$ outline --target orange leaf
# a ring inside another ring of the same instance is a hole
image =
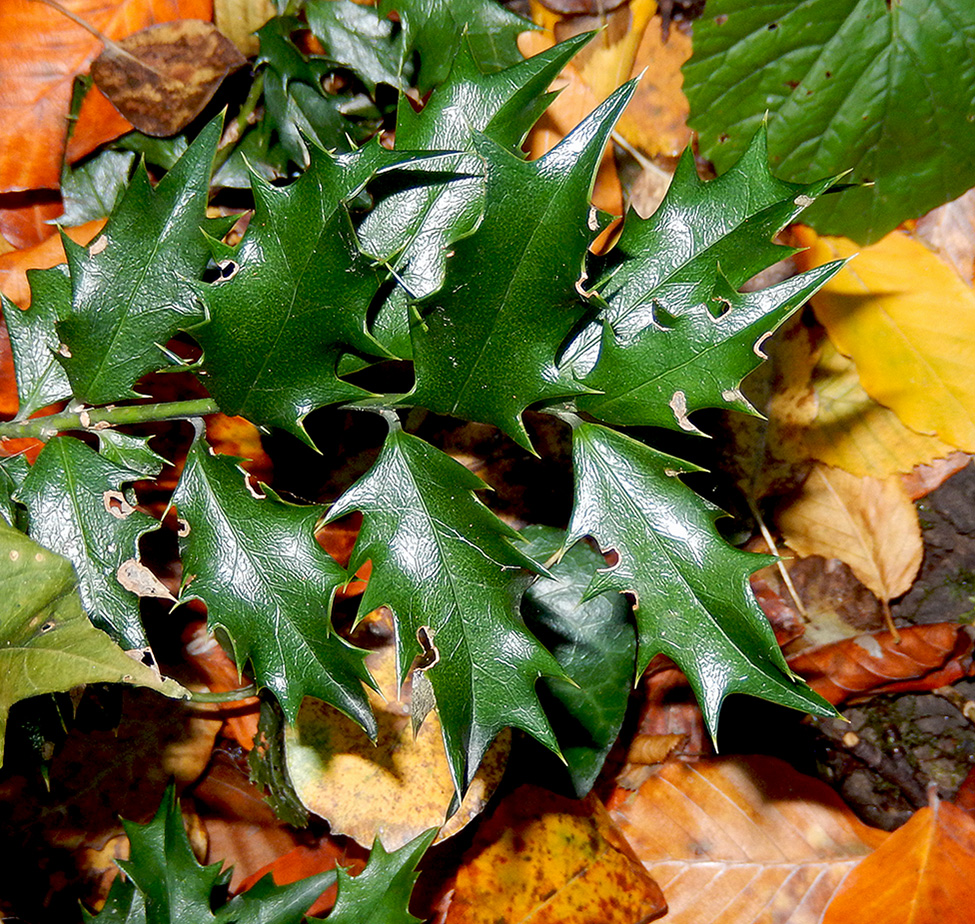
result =
[[[619,791],[610,803],[611,815],[649,873],[661,884],[669,906],[667,924],[700,924],[706,922],[741,924],[762,921],[787,921],[791,924],[818,924],[821,914],[850,870],[888,835],[861,824],[828,785],[802,775],[781,760],[765,757],[704,760],[695,764],[666,763],[634,793]],[[886,921],[885,917],[866,918],[862,921]]]
[[[663,914],[667,906],[658,886],[637,861],[600,802],[592,795],[583,800],[572,800],[526,784],[504,799],[489,820],[480,828],[459,872],[444,924],[642,924]]]
[[[826,911],[822,924],[856,924],[881,921],[885,924],[966,924],[971,920],[975,886],[975,819],[951,803],[937,803],[933,806],[921,809],[852,872]]]
[[[936,623],[900,628],[898,643],[888,631],[867,634],[804,651],[788,659],[790,668],[804,678],[816,692],[837,706],[856,694],[932,689],[957,681],[972,669],[973,632],[970,628],[952,623]]]
[[[28,0],[3,0],[4,27],[0,33],[0,193],[38,188],[58,189],[66,135],[72,81],[76,75],[84,73],[101,49],[101,43],[83,29],[48,6]],[[111,38],[121,38],[151,24],[181,18],[212,18],[212,0],[64,0],[65,6]],[[116,136],[111,133],[101,134],[98,144]]]
[[[32,247],[57,233],[56,227],[46,223],[51,219],[55,219],[63,213],[63,207],[60,197],[53,193],[45,192],[38,194],[13,194],[2,197],[8,207],[0,208],[0,236],[14,249],[22,249]]]

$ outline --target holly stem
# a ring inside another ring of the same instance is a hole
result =
[[[256,696],[258,691],[255,683],[242,688],[219,692],[212,692],[192,691],[188,701],[196,703],[230,703],[245,700]]]
[[[0,423],[0,440],[27,438],[34,438],[46,441],[60,432],[70,430],[96,431],[116,426],[162,421],[198,418],[220,411],[218,405],[208,398],[161,403],[69,411],[38,418]]]

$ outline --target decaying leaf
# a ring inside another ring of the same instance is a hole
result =
[[[456,833],[481,812],[501,778],[510,745],[510,734],[504,731],[483,761],[458,811],[447,819],[455,791],[446,756],[438,713],[432,711],[413,738],[409,702],[397,696],[393,648],[388,647],[372,654],[366,662],[383,695],[368,690],[369,699],[377,718],[378,733],[375,745],[360,727],[318,700],[306,699],[295,724],[286,730],[287,767],[296,792],[308,809],[329,820],[332,832],[344,834],[369,847],[378,836],[388,850],[398,849],[429,828],[442,826],[440,840]]]
[[[168,136],[178,133],[198,116],[229,73],[245,64],[245,59],[235,45],[210,23],[198,20],[186,19],[156,25],[109,44],[92,63],[91,72],[95,83],[117,108],[137,129],[151,136]]]
[[[918,221],[914,232],[918,239],[953,268],[959,277],[970,287],[975,283],[975,218],[975,190],[970,190],[958,198],[934,209]]]
[[[910,427],[922,433],[935,433],[942,440],[966,451],[975,450],[975,294],[949,266],[904,232],[893,232],[872,246],[861,248],[846,238],[819,237],[806,229],[800,229],[799,242],[809,248],[795,257],[803,269],[838,258],[854,259],[811,299],[817,316],[840,351],[854,360],[863,388],[877,401],[890,408]]]
[[[847,875],[886,835],[862,824],[826,784],[804,776],[776,758],[756,757],[707,760],[692,764],[669,762],[649,777],[635,793],[619,789],[609,804],[610,814],[650,874],[660,883],[669,904],[668,924],[694,924],[718,920],[732,924],[762,921],[787,921],[791,924],[819,924],[822,913]]]
[[[458,876],[444,924],[581,924],[643,924],[664,914],[668,906],[657,884],[642,868],[600,802],[591,793],[585,800],[572,800],[526,784],[507,797],[478,832]]]
[[[887,479],[859,478],[840,469],[818,464],[812,470],[797,495],[780,510],[777,518],[784,538],[790,547],[803,556],[816,555],[843,560],[864,584],[882,601],[889,601],[908,591],[920,566],[923,552],[921,535],[916,512],[899,478],[890,475]]]
[[[845,881],[823,917],[823,924],[858,924],[865,921],[883,921],[887,924],[967,924],[971,919],[973,891],[972,873],[975,868],[975,818],[953,804],[935,800],[932,806],[921,809],[855,869]]]

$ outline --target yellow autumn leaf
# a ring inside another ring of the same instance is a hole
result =
[[[855,475],[881,477],[896,473],[909,473],[916,466],[949,456],[955,448],[933,436],[918,433],[903,424],[897,415],[871,398],[862,387],[855,364],[836,350],[831,341],[825,338],[813,376],[813,385],[817,400],[817,414],[805,433],[806,446],[811,457],[828,465],[838,467]]]
[[[839,258],[854,257],[848,266],[823,287],[812,300],[817,316],[840,351],[854,360],[863,387],[872,398],[893,410],[903,422],[916,431],[935,434],[942,440],[966,451],[975,451],[975,294],[945,263],[905,233],[896,230],[872,246],[861,249],[845,238],[818,237],[809,229],[799,229],[800,244],[810,248],[796,257],[802,270]]]
[[[895,475],[882,479],[855,476],[839,468],[816,463],[798,493],[779,513],[777,520],[785,542],[800,555],[839,559],[847,564],[859,580],[883,601],[888,602],[906,592],[913,582],[922,560],[922,539],[916,511],[899,477]]]

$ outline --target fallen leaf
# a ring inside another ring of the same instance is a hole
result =
[[[0,192],[41,188],[56,189],[59,185],[72,83],[76,75],[84,73],[102,47],[95,38],[49,6],[29,0],[3,0],[3,28],[0,32]],[[113,39],[158,22],[181,18],[211,19],[211,0],[65,0],[65,6]],[[115,134],[102,135],[98,144],[111,139]]]
[[[938,689],[972,673],[975,628],[951,623],[935,623],[899,628],[899,642],[887,631],[862,634],[852,638],[800,651],[788,658],[790,668],[805,679],[814,690],[836,706],[857,695]]]
[[[106,46],[90,66],[93,81],[125,118],[146,135],[161,137],[177,134],[200,114],[228,74],[245,64],[246,60],[234,44],[211,23],[192,19],[184,19],[148,27]]]
[[[264,450],[259,429],[242,417],[232,417],[219,413],[207,417],[205,421],[207,440],[216,453],[241,458],[241,467],[257,481],[270,483],[273,475],[273,465],[270,458]]]
[[[891,474],[909,472],[916,466],[949,456],[955,448],[934,436],[921,434],[907,427],[894,412],[873,400],[862,387],[855,364],[837,350],[827,338],[823,344],[812,378],[817,401],[817,414],[803,436],[812,458],[859,476],[884,477]]]
[[[837,468],[815,464],[797,495],[779,510],[777,520],[786,543],[800,555],[839,559],[847,564],[858,578],[882,601],[890,601],[909,589],[919,569],[923,554],[921,534],[916,511],[899,479],[895,475],[884,479],[857,477]]]
[[[916,222],[913,234],[930,250],[940,257],[953,268],[961,280],[971,287],[975,281],[975,214],[975,190],[970,190],[958,198],[934,209]]]
[[[809,248],[795,257],[803,270],[839,258],[854,257],[849,265],[832,279],[811,299],[817,316],[840,351],[854,360],[863,387],[872,398],[893,410],[907,426],[921,433],[933,433],[954,447],[975,452],[975,294],[949,266],[904,232],[895,231],[873,245],[861,249],[846,238],[818,237],[811,230],[799,228],[799,244]]]
[[[635,858],[598,799],[592,795],[583,800],[572,800],[526,784],[507,796],[478,831],[459,871],[444,924],[642,924],[664,914],[667,906],[660,889]]]
[[[930,463],[917,465],[912,471],[903,475],[902,480],[909,497],[913,500],[917,500],[926,496],[942,484],[949,478],[967,466],[972,461],[972,455],[957,451],[946,457],[935,460]]]
[[[780,760],[767,757],[736,757],[691,763],[669,762],[651,775],[636,793],[618,789],[609,803],[610,814],[649,873],[660,883],[669,905],[667,924],[696,924],[719,921],[723,924],[781,921],[791,924],[819,924],[822,913],[848,874],[872,848],[884,842],[887,835],[861,824],[827,784],[802,775]]]
[[[45,191],[39,194],[12,194],[1,197],[5,207],[0,208],[0,235],[10,246],[10,250],[20,250],[35,246],[57,233],[57,229],[47,222],[60,216],[63,210],[61,199],[56,194]]]
[[[829,906],[823,918],[823,924],[859,924],[866,921],[882,921],[886,924],[968,924],[972,915],[972,903],[975,898],[975,819],[951,803],[935,801],[933,806],[921,809],[851,873]]]
[[[254,33],[277,13],[271,0],[214,0],[214,23],[226,37],[232,41],[246,57],[258,54],[260,44],[258,38]]]
[[[482,811],[503,773],[510,744],[510,733],[502,733],[488,752],[456,813],[446,817],[455,794],[446,758],[439,719],[435,711],[429,715],[413,738],[409,704],[397,696],[393,647],[389,645],[370,655],[366,662],[382,693],[366,690],[379,726],[375,745],[358,725],[321,701],[306,697],[294,725],[287,728],[285,738],[287,768],[297,795],[309,810],[327,819],[333,832],[346,835],[369,847],[378,836],[388,850],[395,851],[429,828],[442,826],[440,841],[458,832]]]

